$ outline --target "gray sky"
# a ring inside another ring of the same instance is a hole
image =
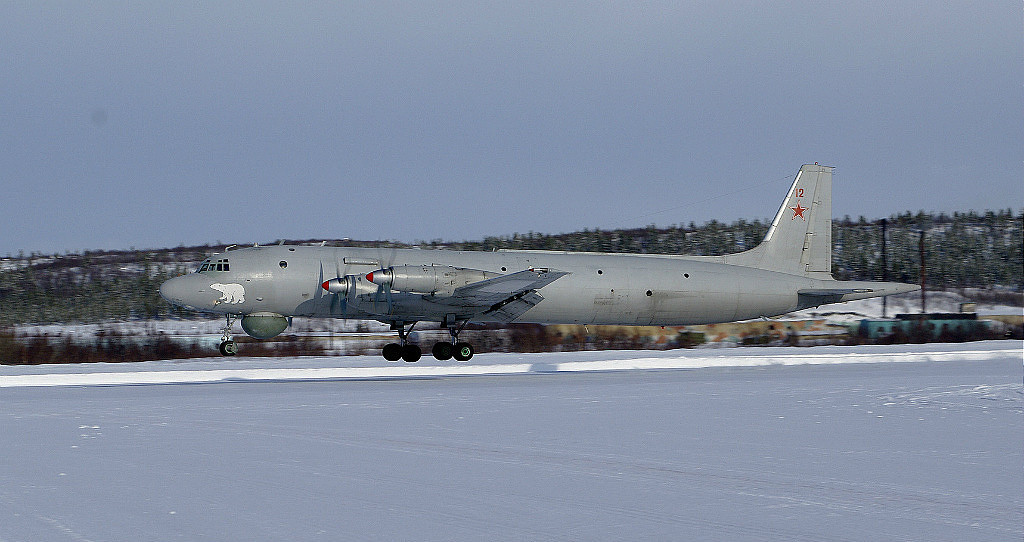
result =
[[[213,242],[261,242],[281,238],[434,239],[458,240],[528,231],[547,232],[757,218],[770,220],[801,163],[836,165],[834,214],[874,218],[908,210],[1019,209],[1024,203],[1024,21],[1021,2],[607,2],[394,3],[377,1],[294,6],[249,2],[25,2],[0,5],[0,253],[164,246]]]

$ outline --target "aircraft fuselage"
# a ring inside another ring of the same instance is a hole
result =
[[[404,265],[432,265],[481,270],[503,275],[527,269],[551,269],[569,273],[538,290],[545,300],[525,312],[515,322],[634,325],[684,325],[713,323],[779,315],[802,308],[799,290],[821,287],[824,281],[789,274],[709,261],[699,257],[523,251],[482,252],[408,249],[377,249],[293,246],[270,246],[236,249],[217,256],[228,261],[229,271],[210,270],[173,279],[161,291],[172,301],[201,311],[228,314],[273,313],[289,316],[377,319],[384,321],[442,321],[450,314],[462,319],[458,309],[428,294],[387,291],[367,282],[364,275],[375,270]],[[365,282],[359,301],[328,293],[321,286],[325,279],[348,276]],[[224,284],[236,289],[234,297],[223,294]],[[473,321],[489,321],[484,316]]]

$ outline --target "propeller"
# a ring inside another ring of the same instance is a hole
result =
[[[393,282],[394,275],[392,269],[379,269],[369,273],[365,276],[366,280],[378,285],[374,300],[375,305],[379,303],[381,295],[383,292],[387,306],[387,315],[392,312],[393,305],[392,290],[391,286]]]
[[[347,316],[348,301],[347,296],[352,289],[351,279],[346,276],[342,277],[339,263],[336,261],[336,277],[328,280],[324,281],[323,262],[321,262],[321,270],[320,275],[321,287],[333,296],[332,297],[329,310],[332,315],[339,311],[343,317]]]

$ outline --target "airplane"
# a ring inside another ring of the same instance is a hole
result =
[[[831,275],[831,210],[832,166],[802,165],[761,243],[752,249],[727,255],[707,256],[567,252],[527,250],[471,251],[278,245],[228,249],[203,261],[195,272],[168,280],[160,286],[160,295],[171,303],[202,312],[226,315],[220,353],[235,356],[238,347],[231,337],[232,324],[240,317],[242,329],[251,337],[264,340],[282,333],[296,316],[306,317],[379,320],[398,333],[398,340],[383,347],[382,354],[388,361],[418,362],[423,352],[409,340],[409,333],[418,322],[433,322],[448,330],[451,340],[434,343],[431,353],[438,360],[468,361],[475,354],[472,345],[458,338],[468,323],[509,323],[672,326],[720,323],[775,316],[820,305],[916,291],[920,286],[893,282],[837,281]]]

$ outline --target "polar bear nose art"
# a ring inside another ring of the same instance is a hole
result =
[[[214,302],[214,305],[225,304],[240,304],[245,302],[244,289],[241,284],[233,283],[226,284],[218,283],[214,283],[209,287],[222,293],[221,297]]]

